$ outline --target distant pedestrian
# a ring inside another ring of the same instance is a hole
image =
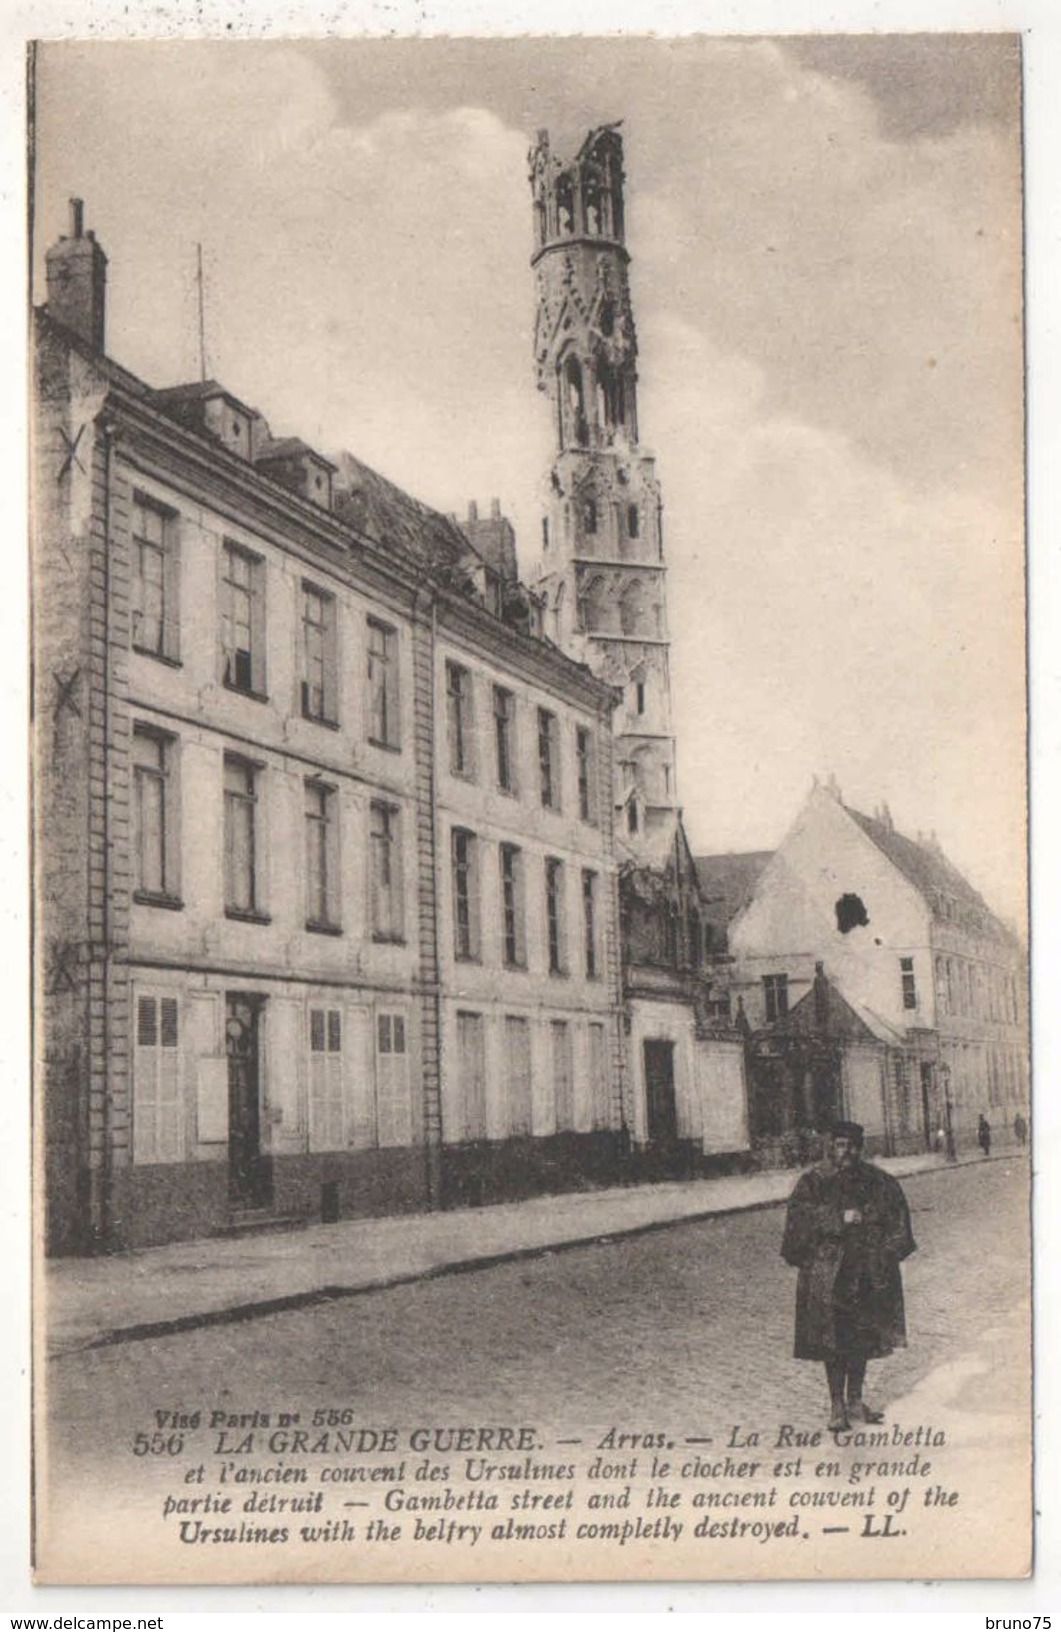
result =
[[[841,1433],[852,1424],[883,1421],[883,1413],[871,1409],[862,1398],[867,1360],[885,1356],[906,1343],[900,1262],[915,1250],[906,1200],[898,1181],[862,1159],[863,1129],[853,1122],[836,1122],[828,1139],[826,1158],[801,1175],[789,1201],[781,1253],[785,1261],[798,1269],[794,1357],[824,1362],[830,1395],[830,1430]]]
[[[944,1153],[946,1145],[946,1135],[944,1127],[940,1126],[936,1132],[934,1142],[934,1147],[937,1153]]]
[[[1027,1143],[1028,1131],[1028,1126],[1026,1120],[1019,1111],[1014,1118],[1013,1129],[1015,1138],[1018,1145],[1022,1147]]]
[[[979,1117],[977,1136],[978,1142],[985,1158],[990,1156],[991,1134],[991,1126],[985,1115],[981,1113]]]

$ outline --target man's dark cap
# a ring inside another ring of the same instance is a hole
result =
[[[861,1146],[864,1142],[864,1130],[863,1126],[852,1121],[838,1120],[833,1123],[830,1128],[830,1136],[836,1138],[846,1138]]]

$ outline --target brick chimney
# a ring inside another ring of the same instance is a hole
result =
[[[459,525],[485,563],[505,583],[515,582],[518,576],[514,529],[502,512],[500,500],[496,497],[491,500],[489,517],[480,516],[476,500],[469,501],[467,519]]]
[[[48,250],[46,256],[47,286],[47,311],[52,319],[69,330],[94,350],[103,352],[105,348],[105,299],[107,258],[92,232],[84,231],[84,205],[81,199],[70,199],[70,232]]]
[[[822,961],[816,961],[813,985],[813,996],[815,1020],[815,1026],[818,1031],[825,1032],[829,1031],[829,986]]]

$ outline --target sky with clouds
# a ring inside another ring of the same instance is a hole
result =
[[[346,447],[443,511],[499,496],[527,553],[538,538],[536,491],[549,456],[546,403],[533,389],[528,148],[538,127],[574,145],[593,123],[623,119],[632,286],[641,349],[640,426],[663,483],[681,800],[696,850],[771,848],[789,825],[814,775],[835,772],[848,802],[869,811],[884,799],[906,831],[936,829],[947,851],[1007,916],[1023,913],[1024,787],[1019,54],[1006,35],[835,39],[523,40],[49,45],[39,54],[36,252],[65,228],[66,197],[78,193],[109,258],[108,350],[155,385],[198,376],[194,244],[204,244],[209,371],[266,414],[276,434],[299,434],[328,451]]]

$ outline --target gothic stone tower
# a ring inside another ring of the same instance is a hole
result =
[[[677,808],[659,491],[652,458],[639,449],[637,415],[637,348],[624,239],[622,140],[616,128],[607,126],[591,131],[573,159],[554,154],[544,130],[529,158],[535,229],[536,324],[534,346],[538,388],[549,397],[555,450],[546,490],[540,556],[532,575],[548,606],[546,630],[560,646],[623,691],[623,702],[615,717],[617,782],[615,793],[619,832],[638,861],[660,862],[673,842]]]

